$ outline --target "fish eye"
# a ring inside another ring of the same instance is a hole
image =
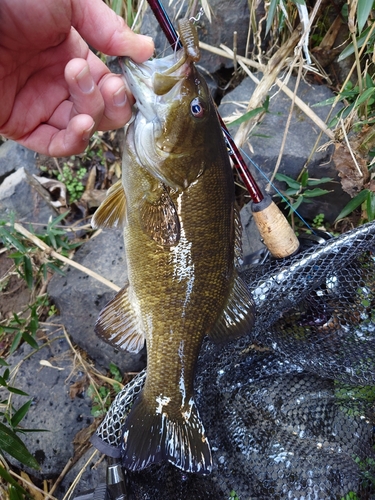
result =
[[[191,101],[190,107],[192,115],[197,118],[202,118],[205,114],[206,109],[204,103],[198,96]]]

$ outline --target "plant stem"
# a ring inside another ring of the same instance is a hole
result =
[[[46,244],[36,236],[31,233],[27,230],[21,225],[15,222],[14,228],[20,233],[49,255],[54,258],[59,260],[64,263],[76,268],[97,280],[104,284],[115,291],[119,291],[120,287],[116,285],[100,275],[76,262],[60,254],[52,249]]]

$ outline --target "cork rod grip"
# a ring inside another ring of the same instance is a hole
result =
[[[264,243],[275,258],[285,258],[295,253],[299,247],[299,242],[293,230],[285,217],[269,196],[266,196],[259,204],[252,203],[252,210],[254,219]]]

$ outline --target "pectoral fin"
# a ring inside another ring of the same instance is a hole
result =
[[[119,291],[115,297],[107,304],[101,312],[95,326],[95,331],[97,335],[114,347],[136,353],[142,349],[145,341],[145,336],[140,330],[139,321],[132,305],[129,300],[129,287],[125,287]]]
[[[177,211],[174,204],[167,191],[163,188],[157,192],[157,196],[153,193],[153,199],[145,199],[140,209],[141,219],[142,225],[145,231],[158,245],[167,247],[175,245],[178,243],[180,236],[180,225]]]
[[[226,305],[212,332],[209,333],[209,336],[214,342],[219,343],[235,339],[248,333],[253,326],[255,317],[255,307],[251,295],[240,277],[236,274],[234,280],[232,289],[228,297]]]
[[[125,194],[121,180],[118,180],[108,191],[106,197],[94,214],[91,224],[94,229],[98,228],[113,227],[123,227],[126,219],[126,201]]]

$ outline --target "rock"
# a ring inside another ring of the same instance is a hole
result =
[[[54,275],[50,283],[48,289],[49,296],[59,310],[62,322],[73,339],[98,365],[108,369],[109,363],[113,362],[124,372],[141,370],[145,365],[146,359],[144,350],[137,354],[131,354],[123,351],[119,352],[96,336],[94,330],[95,324],[100,312],[107,302],[114,297],[115,292],[95,279],[72,267],[64,269],[65,276]],[[74,260],[96,272],[121,287],[125,284],[127,277],[126,265],[122,235],[120,231],[106,230],[90,240],[81,247],[75,255]]]
[[[290,110],[291,101],[282,91],[278,91],[270,101],[269,110],[262,121],[252,133],[248,140],[251,146],[252,153],[247,145],[242,148],[260,168],[263,173],[269,178],[272,174],[279,154],[284,133],[286,121]],[[304,217],[311,219],[320,213],[324,213],[326,221],[332,222],[351,198],[342,191],[338,176],[331,158],[333,145],[315,153],[308,167],[310,178],[332,177],[335,181],[322,185],[317,186],[324,189],[333,190],[333,192],[323,196],[311,198],[312,204],[303,203],[298,210]],[[280,165],[279,172],[296,179],[300,173],[312,150],[320,131],[314,123],[295,105],[282,160]],[[248,102],[255,88],[255,83],[247,77],[238,87],[223,98],[219,111],[223,118],[234,117],[235,112],[243,115],[244,111],[240,104]],[[309,106],[324,101],[334,95],[326,86],[314,85],[301,81],[297,95]],[[247,161],[252,174],[263,190],[268,183],[263,176],[251,163]],[[331,106],[313,107],[314,112],[324,121],[327,116]],[[295,78],[291,77],[288,87],[294,89]],[[319,143],[320,147],[329,140],[323,136]],[[234,135],[237,128],[229,127],[229,131]],[[285,188],[285,184],[275,183],[279,187]],[[341,109],[341,103],[335,110]]]
[[[0,185],[6,177],[21,168],[25,168],[29,173],[37,175],[39,172],[36,166],[36,153],[11,140],[8,140],[0,146]]]
[[[90,460],[91,457],[95,450],[92,446],[78,461],[66,475],[54,494],[58,499],[62,499],[75,480],[79,473],[83,473],[75,489],[73,498],[82,495],[91,490],[98,488],[106,482],[106,473],[107,463],[106,459],[101,460],[102,455],[97,452],[96,456]]]
[[[28,397],[13,395],[12,403],[16,409],[31,398],[33,402],[21,424],[24,428],[45,430],[48,432],[26,433],[21,437],[29,451],[35,456],[41,467],[40,473],[21,465],[22,470],[26,469],[28,473],[44,479],[58,476],[74,453],[73,440],[77,432],[91,424],[93,420],[91,413],[91,399],[85,396],[70,398],[69,387],[83,376],[82,372],[74,373],[75,366],[74,357],[67,341],[64,337],[60,328],[49,336],[50,343],[44,345],[39,351],[34,351],[26,342],[6,361],[13,367],[20,363],[14,386],[26,392]],[[40,360],[45,360],[51,363],[55,368],[40,365]],[[8,457],[11,463],[16,463],[15,459]],[[54,323],[58,320],[54,316]]]
[[[198,22],[198,33],[200,41],[217,47],[221,44],[225,44],[231,48],[233,45],[233,32],[237,30],[237,50],[239,55],[245,54],[249,21],[249,9],[247,0],[232,0],[229,5],[227,0],[210,0],[209,4],[212,12],[212,24],[204,14]],[[163,54],[167,52],[169,48],[169,44],[161,30],[151,10],[152,9],[148,9],[143,18],[141,32],[154,38],[156,50],[158,54]],[[233,67],[233,62],[229,59],[221,57],[204,50],[202,50],[201,59],[198,65],[204,67],[207,72],[214,73],[223,67]],[[165,9],[177,30],[176,15],[178,19],[183,18],[186,13],[186,6],[181,10],[178,2],[169,3],[165,2]]]
[[[14,212],[17,221],[44,224],[46,224],[51,216],[55,218],[58,214],[51,203],[52,200],[47,190],[45,190],[33,176],[29,174],[25,167],[21,167],[13,173],[7,176],[0,186],[0,217],[9,217],[10,213]]]

